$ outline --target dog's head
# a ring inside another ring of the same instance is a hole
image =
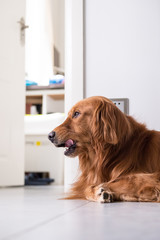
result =
[[[57,147],[65,147],[66,149],[64,153],[67,156],[74,157],[89,149],[89,146],[94,148],[95,146],[100,145],[104,146],[108,144],[116,145],[120,139],[120,133],[122,136],[123,130],[127,124],[125,116],[111,101],[106,98],[96,96],[98,97],[91,97],[83,100],[79,102],[74,106],[72,108],[69,113],[67,118],[61,125],[57,127],[51,132],[50,132],[48,136],[50,141]]]

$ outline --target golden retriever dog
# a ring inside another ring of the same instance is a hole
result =
[[[65,147],[64,155],[71,157],[79,156],[79,161],[80,175],[78,179],[74,184],[69,194],[68,199],[85,199],[105,203],[105,202],[120,201],[160,202],[160,132],[147,129],[145,125],[138,122],[130,116],[124,115],[108,98],[97,96],[85,99],[77,103],[70,111],[66,120],[59,126],[54,129],[48,136],[51,142],[57,147]]]

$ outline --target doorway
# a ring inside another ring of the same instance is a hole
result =
[[[24,99],[31,98],[25,92],[24,85],[25,65],[24,48],[24,43],[21,38],[23,33],[23,39],[29,28],[22,28],[21,24],[21,20],[26,19],[25,13],[26,5],[26,0],[3,0],[0,2],[1,30],[2,35],[0,47],[1,47],[0,61],[1,65],[0,83],[1,97],[0,105],[1,121],[1,136],[0,141],[1,145],[0,152],[0,186],[7,186],[24,185],[24,104]],[[64,22],[65,34],[65,46],[64,51],[65,67],[60,66],[61,62],[59,57],[58,46],[53,48],[55,53],[53,69],[55,74],[59,73],[62,74],[65,68],[65,95],[64,93],[64,89],[57,89],[54,97],[48,92],[43,96],[34,97],[34,91],[32,91],[32,98],[35,102],[39,101],[39,105],[48,106],[43,108],[43,112],[41,106],[38,108],[32,108],[33,113],[41,113],[42,115],[53,111],[53,105],[59,108],[55,101],[60,101],[65,102],[65,105],[63,112],[67,113],[73,104],[83,98],[83,0],[76,1],[72,0],[64,0],[65,24]],[[68,182],[68,180],[72,174],[72,169],[75,170],[74,166],[71,159],[67,159],[65,162],[65,182]],[[31,74],[26,71],[26,80],[35,81]],[[29,26],[26,21],[26,26]],[[39,144],[37,140],[37,145]]]
[[[28,185],[36,185],[47,184],[53,182],[60,185],[64,184],[64,161],[63,150],[54,148],[48,140],[46,135],[64,120],[64,107],[65,85],[64,77],[65,73],[64,69],[65,65],[64,60],[65,38],[64,25],[64,0],[26,0],[26,27],[25,50],[25,67],[26,89],[26,104],[25,127],[25,183]]]

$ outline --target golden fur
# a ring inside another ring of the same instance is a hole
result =
[[[102,202],[110,202],[115,200],[134,201],[159,201],[160,179],[160,132],[151,130],[148,130],[144,124],[139,123],[130,116],[123,114],[111,101],[104,97],[92,97],[78,102],[71,110],[68,115],[68,118],[61,125],[54,129],[55,135],[53,142],[56,146],[62,146],[68,139],[72,139],[76,145],[74,152],[70,154],[70,157],[79,156],[79,163],[80,175],[77,181],[74,183],[68,198],[76,198],[85,199]]]

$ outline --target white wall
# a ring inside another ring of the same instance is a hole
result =
[[[52,16],[51,7],[51,0],[26,0],[26,23],[30,27],[26,30],[26,34],[25,57],[25,61],[26,79],[34,81],[39,83],[39,85],[49,85],[49,79],[53,74],[53,64],[54,66],[53,57],[53,44],[54,46],[53,33],[54,29],[53,28]]]
[[[57,61],[54,62],[57,67],[64,68],[64,42],[65,38],[64,19],[64,1],[66,0],[51,0],[52,14],[52,19],[54,31],[54,45],[59,54],[59,58],[57,59],[58,58],[54,59],[59,61],[55,62]],[[58,62],[58,67],[57,65]]]
[[[160,101],[160,20],[160,1],[156,0],[87,0],[85,3],[85,39],[86,43],[85,50],[86,77],[85,75],[86,85],[86,97],[93,95],[103,95],[109,98],[119,98],[124,97],[129,98],[130,104],[129,112],[138,120],[147,123],[148,127],[160,130],[160,109],[159,105]]]

